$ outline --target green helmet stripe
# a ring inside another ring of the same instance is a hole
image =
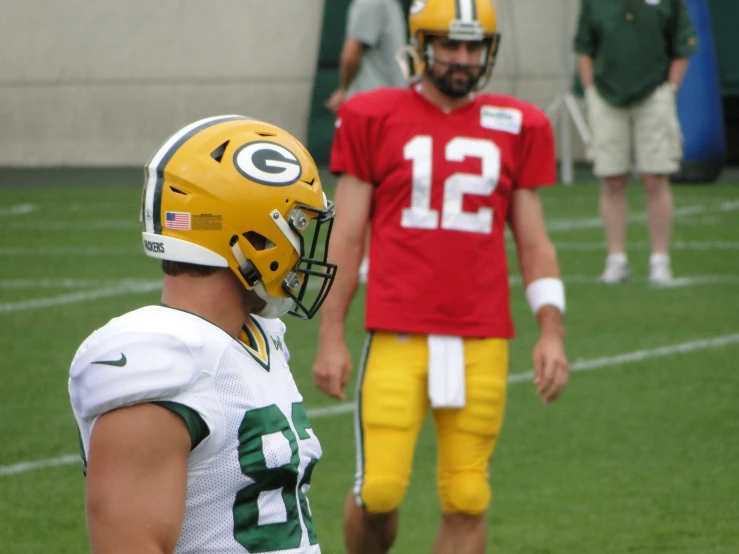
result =
[[[161,204],[164,180],[164,170],[173,156],[186,141],[197,133],[214,125],[229,121],[248,118],[236,115],[218,116],[198,121],[182,129],[170,137],[151,159],[145,168],[145,186],[142,207],[142,218],[144,222],[146,231],[161,234],[162,230],[161,211]]]

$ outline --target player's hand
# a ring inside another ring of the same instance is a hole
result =
[[[336,89],[325,103],[325,107],[331,111],[331,112],[336,113],[341,105],[345,99],[345,89]]]
[[[567,360],[562,337],[556,334],[543,334],[540,338],[533,351],[534,381],[537,387],[537,392],[543,401],[548,403],[554,401],[562,393],[568,382],[569,365]]]
[[[346,397],[344,389],[349,381],[352,365],[350,353],[344,341],[340,340],[328,345],[324,344],[320,345],[313,367],[314,381],[319,390],[331,397],[344,401]]]

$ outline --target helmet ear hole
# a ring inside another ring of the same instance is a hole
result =
[[[260,251],[268,249],[270,242],[267,238],[262,235],[254,231],[250,231],[242,235],[248,240],[255,250]]]
[[[272,263],[271,261],[270,267],[271,271],[277,271],[279,267],[279,263],[275,261],[273,261]]]

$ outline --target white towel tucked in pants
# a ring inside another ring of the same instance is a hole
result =
[[[432,408],[460,408],[465,406],[465,375],[464,346],[462,337],[437,335],[428,335],[429,362],[428,379],[428,394]]]

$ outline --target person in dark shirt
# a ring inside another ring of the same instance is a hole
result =
[[[584,88],[593,138],[590,151],[595,174],[602,182],[600,208],[609,253],[600,281],[610,284],[627,280],[630,274],[625,245],[625,234],[628,209],[625,190],[632,167],[640,175],[647,196],[647,212],[652,249],[649,278],[651,283],[664,284],[672,279],[669,250],[673,203],[669,176],[678,170],[682,155],[682,139],[676,109],[676,94],[687,68],[689,56],[697,50],[697,39],[685,0],[582,0],[574,48],[579,60],[579,70]],[[632,166],[632,151],[635,159]]]

